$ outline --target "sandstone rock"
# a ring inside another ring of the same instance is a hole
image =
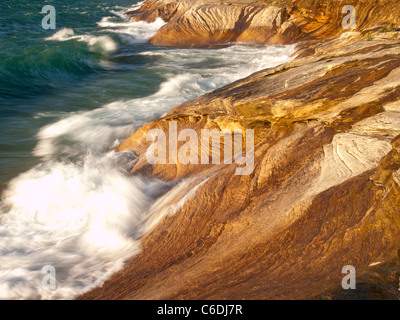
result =
[[[349,5],[348,1],[343,0],[327,1],[303,0],[281,1],[279,7],[277,1],[262,0],[264,1],[238,0],[228,2],[216,0],[147,0],[139,10],[131,13],[134,21],[144,20],[151,22],[161,18],[168,22],[164,27],[160,29],[151,41],[155,45],[184,47],[217,45],[237,42],[271,44],[283,44],[296,42],[300,40],[328,39],[344,33],[346,37],[353,37],[365,30],[376,33],[376,38],[399,39],[399,32],[395,30],[400,24],[400,8],[396,0],[384,0],[377,2],[366,0],[360,0],[355,3],[357,29],[350,32],[342,28],[342,21],[345,15],[341,12],[344,6]]]
[[[400,40],[361,41],[358,36],[349,38],[339,38],[321,43],[311,42],[315,55],[296,59],[285,65],[261,71],[235,83],[178,106],[161,119],[151,122],[121,144],[119,151],[135,151],[140,160],[132,170],[133,174],[151,175],[165,180],[176,181],[187,178],[188,188],[196,193],[182,207],[171,215],[158,213],[153,230],[142,239],[143,251],[100,288],[94,290],[81,298],[134,299],[297,299],[334,297],[343,276],[341,272],[343,266],[352,265],[367,278],[373,264],[379,262],[378,268],[395,261],[400,245],[400,140],[399,136]],[[203,128],[251,128],[255,130],[255,171],[249,176],[235,176],[236,164],[216,166],[176,165],[148,165],[143,156],[150,143],[143,138],[150,129],[159,128],[166,130],[170,121],[177,121],[180,128],[192,128],[198,132]],[[183,190],[169,198],[172,204],[187,193]]]
[[[167,46],[205,46],[230,43],[235,42],[260,43],[267,43],[275,35],[282,24],[287,18],[287,13],[283,8],[273,7],[255,7],[231,4],[224,5],[207,4],[193,8],[174,18],[162,28],[157,33],[150,42],[153,44]],[[282,32],[281,37],[285,36]]]
[[[161,17],[168,23],[158,31],[151,41],[152,44],[166,46],[190,46],[199,47],[225,44],[235,42],[241,42],[253,44],[266,43],[290,43],[300,35],[300,30],[295,23],[287,21],[289,16],[285,7],[278,7],[255,1],[239,0],[228,2],[209,0],[196,1],[190,0],[179,1],[175,0],[146,1],[141,9],[130,13],[135,21],[143,20],[152,22]]]
[[[119,151],[134,151],[140,158],[131,173],[151,176],[181,184],[153,208],[146,220],[153,228],[142,240],[143,251],[102,286],[80,298],[88,299],[278,299],[387,297],[399,299],[399,292],[391,282],[399,271],[400,224],[400,43],[396,26],[400,25],[400,7],[395,0],[370,1],[360,0],[354,3],[357,14],[357,29],[349,32],[341,27],[342,8],[349,3],[344,0],[331,1],[305,0],[283,1],[280,7],[275,1],[158,0],[147,0],[139,10],[133,13],[133,19],[151,21],[160,17],[168,22],[152,39],[153,44],[172,46],[207,46],[236,42],[259,43],[289,43],[299,40],[296,59],[287,64],[258,72],[244,79],[176,107],[163,117],[146,125],[121,144]],[[145,138],[149,130],[159,128],[167,132],[170,121],[177,122],[179,129],[192,128],[198,133],[203,129],[253,129],[255,133],[255,171],[249,176],[235,176],[236,164],[202,166],[198,165],[149,165],[144,155],[150,144]],[[372,295],[365,286],[358,294],[350,297],[341,291],[342,269],[346,265],[354,265],[363,282],[378,289],[378,294]]]

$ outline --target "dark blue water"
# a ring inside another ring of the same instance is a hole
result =
[[[0,206],[0,298],[17,299],[47,299],[72,298],[98,285],[122,267],[124,261],[139,252],[139,238],[149,230],[143,219],[153,212],[151,207],[164,200],[160,196],[169,186],[160,181],[129,176],[128,171],[136,160],[133,153],[118,154],[112,150],[143,125],[161,116],[177,105],[246,76],[258,70],[289,61],[294,47],[254,47],[236,46],[220,49],[176,49],[150,46],[147,41],[165,23],[159,20],[151,24],[142,22],[130,23],[125,13],[135,5],[136,0],[90,1],[85,0],[57,1],[16,0],[0,2],[0,188],[2,195]],[[57,290],[50,291],[42,285],[42,266],[53,265],[57,271]],[[47,3],[56,8],[56,30],[44,30],[41,25],[43,16],[40,12]],[[192,193],[179,184],[170,191],[183,196]],[[172,208],[165,208],[165,212],[173,212]]]

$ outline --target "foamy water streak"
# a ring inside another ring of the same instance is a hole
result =
[[[128,10],[122,8],[122,11],[110,10],[115,16],[104,17],[97,25],[102,28],[98,32],[108,32],[118,34],[123,41],[131,44],[144,43],[148,42],[165,23],[160,17],[154,22],[150,23],[142,21],[136,22],[129,22],[129,17],[124,13]],[[76,35],[74,30],[70,28],[63,28],[51,36],[46,38],[47,41],[62,41],[75,40],[87,43],[90,48],[94,50],[99,49],[97,50],[108,52],[115,52],[118,48],[118,43],[109,36],[107,35],[102,35],[82,34]],[[129,8],[129,10],[135,10],[139,8],[143,2]]]
[[[144,43],[149,41],[161,27],[165,25],[165,23],[160,17],[154,22],[150,23],[142,21],[136,22],[112,22],[112,17],[104,17],[98,24],[100,27],[105,28],[103,31],[110,32],[118,34],[123,37],[124,40],[131,44],[140,43]]]
[[[117,43],[110,37],[105,35],[103,36],[81,35],[76,35],[73,29],[68,28],[64,28],[49,37],[45,39],[48,41],[66,41],[75,39],[79,41],[86,42],[90,48],[95,49],[100,49],[101,51],[110,52],[116,51],[118,47]]]
[[[35,155],[42,158],[42,163],[11,181],[3,196],[0,219],[0,298],[15,299],[71,299],[84,292],[103,283],[110,275],[120,269],[124,261],[140,251],[139,239],[165,215],[177,212],[189,198],[194,196],[201,181],[184,181],[176,185],[171,185],[155,180],[147,180],[127,175],[136,160],[134,153],[116,153],[110,150],[144,124],[161,116],[172,108],[185,101],[227,84],[261,69],[289,61],[295,47],[254,47],[234,46],[218,50],[192,49],[169,49],[141,52],[142,56],[157,55],[158,60],[148,67],[150,72],[161,72],[165,80],[156,93],[146,97],[124,101],[116,101],[95,110],[70,114],[56,122],[41,129],[37,136],[38,143],[35,149]],[[154,32],[155,25],[103,19],[99,24],[100,29],[111,28],[117,37],[121,33],[133,40],[142,40]],[[43,288],[41,270],[44,265],[53,265],[57,272],[57,291],[51,291]],[[89,43],[99,35],[76,35],[72,30],[60,30],[50,39],[60,41],[75,39]]]
[[[1,218],[0,232],[2,240],[0,244],[0,297],[10,299],[42,299],[73,298],[79,293],[103,282],[109,274],[121,268],[124,258],[139,251],[135,231],[139,224],[142,215],[151,202],[153,190],[159,187],[154,183],[150,188],[140,179],[128,176],[119,170],[119,165],[129,159],[122,159],[125,155],[110,154],[99,159],[87,155],[82,165],[57,162],[46,162],[13,180],[5,194],[3,204],[7,211]],[[41,286],[41,270],[46,264],[56,267],[58,291],[49,291]]]
[[[76,157],[89,148],[93,152],[99,153],[105,151],[113,145],[117,145],[144,124],[162,116],[171,109],[179,104],[251,74],[256,71],[289,61],[295,46],[279,47],[257,47],[234,46],[218,50],[196,49],[170,49],[166,51],[145,51],[140,55],[157,54],[161,59],[153,66],[155,70],[161,69],[166,70],[166,80],[155,94],[148,97],[124,101],[116,101],[103,107],[89,112],[77,113],[44,128],[38,134],[39,142],[34,152],[36,156],[50,159],[54,157]]]
[[[139,3],[126,10],[127,9],[119,10],[109,10],[114,16],[103,17],[100,22],[96,24],[101,27],[103,32],[109,32],[117,34],[126,42],[132,44],[145,43],[149,41],[156,33],[160,28],[167,23],[160,18],[156,19],[157,20],[151,23],[143,21],[133,22],[129,22],[130,18],[126,14],[127,11],[134,11],[140,8],[144,2],[139,2]],[[118,18],[114,17],[117,16]]]

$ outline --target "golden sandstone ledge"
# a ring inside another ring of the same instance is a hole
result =
[[[360,30],[364,30],[370,27],[400,23],[400,7],[395,0],[352,0],[348,1],[342,0],[276,0],[266,0],[262,1],[240,0],[227,1],[209,0],[147,0],[140,9],[129,13],[134,21],[141,21],[154,22],[157,18],[161,18],[168,23],[158,31],[151,41],[153,45],[187,47],[200,47],[238,42],[253,44],[281,44],[294,43],[301,40],[332,37],[342,32],[340,25],[343,18],[342,9],[345,5],[353,5],[357,12],[357,25]]]
[[[185,46],[194,33],[193,45],[219,44],[246,39],[270,43],[298,43],[297,58],[286,64],[258,72],[244,79],[176,107],[164,117],[146,125],[120,145],[119,151],[134,151],[140,158],[131,173],[156,177],[168,181],[184,181],[181,190],[169,197],[169,203],[176,203],[193,189],[195,194],[173,215],[155,212],[158,222],[141,241],[142,252],[130,260],[124,268],[102,286],[80,297],[84,299],[322,299],[399,298],[400,210],[400,54],[399,26],[400,6],[394,1],[284,1],[273,4],[269,1],[180,1],[164,0],[160,1],[146,1],[142,9],[134,13],[134,18],[151,21],[160,16],[168,22],[151,41],[156,44]],[[226,129],[239,128],[255,130],[255,171],[249,176],[235,176],[236,164],[213,166],[189,165],[149,165],[143,155],[149,146],[145,133],[154,128],[167,129],[170,121],[177,121],[179,129]],[[359,291],[345,292],[341,290],[342,268],[345,264],[356,267]],[[233,20],[223,24],[229,29],[235,19],[239,29],[213,31],[203,27],[214,23],[214,12],[221,6],[225,10],[234,10],[225,18]],[[346,33],[341,26],[341,8],[346,4],[353,4],[357,11],[357,29]],[[294,26],[293,39],[282,37],[282,25],[289,21]],[[259,31],[257,22],[247,20],[249,14],[268,23],[265,30]],[[263,17],[263,9],[276,16]],[[241,7],[238,19],[235,7]]]

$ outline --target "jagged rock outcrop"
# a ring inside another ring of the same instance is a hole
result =
[[[192,46],[201,47],[239,42],[255,44],[260,43],[288,43],[300,34],[300,30],[292,22],[288,20],[289,16],[284,6],[270,6],[263,3],[239,0],[228,2],[206,0],[202,1],[186,0],[182,1],[174,0],[163,0],[159,1],[147,1],[143,7],[136,11],[131,13],[133,20],[143,20],[151,22],[159,17],[168,22],[151,40],[152,44],[164,46]]]
[[[379,30],[386,29],[385,33],[392,31],[393,27],[400,24],[400,7],[397,0],[382,0],[378,1],[362,0],[355,0],[350,2],[343,0],[324,1],[320,0],[287,0],[283,1],[263,0],[258,1],[244,0],[237,0],[228,2],[216,0],[147,0],[139,10],[130,13],[135,21],[142,20],[152,22],[160,17],[168,23],[158,31],[151,41],[152,44],[164,46],[175,46],[182,47],[220,45],[234,42],[270,44],[284,44],[297,42],[301,40],[322,39],[332,38],[346,31],[342,27],[342,21],[345,16],[342,11],[343,7],[347,5],[354,5],[356,12],[356,21],[357,31],[362,31],[379,26]]]
[[[173,216],[160,210],[154,229],[142,239],[143,252],[132,259],[125,268],[99,288],[81,297],[87,299],[294,299],[336,297],[343,276],[341,272],[343,265],[353,265],[357,272],[374,285],[374,277],[370,277],[372,266],[380,262],[381,272],[389,274],[398,264],[400,244],[400,41],[385,39],[363,40],[363,33],[350,33],[325,43],[308,42],[315,54],[297,59],[287,64],[258,72],[244,79],[176,107],[164,117],[143,127],[120,146],[119,151],[134,151],[140,158],[131,173],[153,176],[172,181],[186,180],[182,195],[194,190],[195,194]],[[239,128],[255,130],[255,171],[249,176],[235,176],[236,164],[207,166],[195,165],[148,165],[144,155],[150,144],[145,137],[149,130],[159,128],[167,132],[170,121],[176,121],[179,128],[191,128],[198,132],[204,128],[230,129]],[[394,289],[390,285],[390,297],[398,297]]]

